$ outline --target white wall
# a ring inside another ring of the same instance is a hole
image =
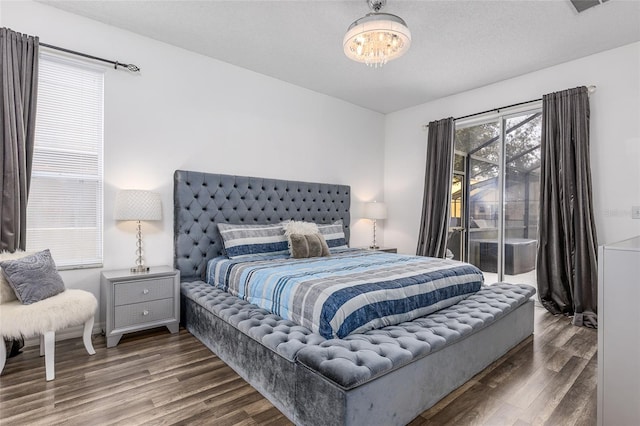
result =
[[[383,182],[384,118],[381,114],[259,74],[31,1],[1,1],[0,6],[0,25],[20,32],[39,36],[42,42],[138,65],[142,71],[139,75],[111,68],[106,69],[105,80],[104,179],[104,268],[109,269],[126,268],[134,264],[135,238],[133,223],[116,224],[113,217],[114,199],[119,188],[152,189],[162,194],[163,221],[143,224],[146,263],[150,265],[172,264],[173,255],[172,206],[172,179],[174,170],[183,169],[243,175],[345,184],[352,185],[352,246],[366,245],[370,242],[371,222],[358,219],[362,202],[382,198]],[[63,276],[68,287],[88,289],[99,297],[99,269],[78,271],[64,271]]]
[[[523,101],[540,98],[543,94],[583,85],[597,85],[597,91],[590,96],[591,116],[591,157],[593,188],[593,198],[599,244],[609,243],[640,235],[640,220],[631,220],[631,205],[640,205],[640,42],[587,57],[390,114],[386,115],[385,160],[385,200],[389,207],[389,218],[385,224],[385,240],[387,246],[397,246],[400,252],[414,254],[416,249],[424,182],[426,147],[426,132],[422,130],[422,125],[434,120],[451,116],[457,117]]]
[[[172,176],[174,169],[183,169],[348,184],[352,185],[352,246],[369,244],[372,223],[360,219],[360,201],[385,199],[390,217],[384,223],[384,243],[406,253],[415,253],[422,200],[426,139],[422,124],[451,115],[455,117],[535,98],[543,94],[580,85],[597,85],[597,91],[592,97],[592,167],[596,216],[600,245],[640,234],[640,220],[630,220],[630,207],[640,203],[640,42],[391,114],[386,116],[295,86],[144,37],[30,1],[0,1],[0,25],[40,37],[43,42],[139,65],[142,70],[139,76],[107,67],[105,81],[105,209],[104,264],[107,269],[130,267],[134,260],[135,237],[132,224],[116,224],[113,218],[114,197],[119,188],[153,189],[163,194],[163,222],[144,224],[146,262],[151,265],[172,264]],[[67,286],[88,289],[99,297],[99,269],[63,272]]]

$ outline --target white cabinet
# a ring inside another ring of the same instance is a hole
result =
[[[598,425],[604,426],[615,425],[640,425],[640,236],[624,241],[599,247],[598,290]]]

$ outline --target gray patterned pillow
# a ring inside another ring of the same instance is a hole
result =
[[[51,256],[50,252],[47,248],[46,250],[18,259],[4,261],[0,262],[0,266],[5,277],[9,284],[13,289],[18,299],[23,304],[31,304],[56,295],[64,291],[65,289],[64,283],[56,268],[55,262]]]
[[[5,278],[0,266],[0,304],[6,303],[17,300],[15,292]],[[0,252],[0,262],[8,260],[12,260],[21,258],[32,254],[35,252],[29,252],[18,250],[14,252],[10,252],[6,251]]]

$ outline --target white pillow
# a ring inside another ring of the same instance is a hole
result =
[[[318,225],[312,222],[296,221],[282,222],[286,237],[290,240],[289,236],[293,234],[306,235],[311,235],[319,233]]]

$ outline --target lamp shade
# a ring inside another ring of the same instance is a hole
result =
[[[151,191],[141,190],[122,190],[117,193],[115,212],[115,220],[141,220],[150,221],[161,220],[162,216],[161,199],[159,194]]]
[[[364,217],[370,219],[387,219],[387,208],[385,204],[381,202],[366,202],[364,208]]]

